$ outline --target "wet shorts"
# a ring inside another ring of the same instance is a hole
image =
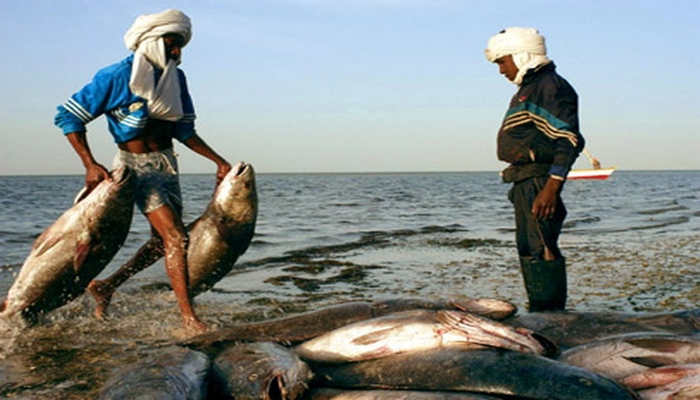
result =
[[[176,213],[181,214],[182,208],[181,191],[179,183],[177,161],[172,148],[165,150],[147,153],[135,153],[119,150],[113,161],[113,168],[124,166],[130,167],[136,174],[137,179],[135,199],[136,204],[143,214],[147,214],[164,205],[169,205]]]

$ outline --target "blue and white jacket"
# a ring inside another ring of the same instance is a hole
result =
[[[85,132],[87,124],[101,115],[105,115],[108,121],[108,128],[116,143],[123,143],[138,137],[143,131],[149,117],[146,100],[133,94],[129,87],[133,61],[133,54],[121,61],[98,71],[91,82],[69,98],[64,104],[57,107],[58,111],[54,121],[56,126],[62,129],[64,135],[75,132]],[[173,137],[181,142],[186,141],[196,133],[194,125],[195,116],[193,104],[187,88],[186,79],[183,71],[178,69],[178,73],[181,89],[181,98],[184,116],[176,122],[173,132]]]

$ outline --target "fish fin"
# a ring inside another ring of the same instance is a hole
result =
[[[73,259],[73,266],[76,271],[80,269],[84,263],[88,256],[90,252],[90,244],[85,242],[79,242],[76,249],[76,253]]]
[[[51,229],[47,229],[47,231],[43,232],[36,240],[34,244],[39,245],[34,248],[36,257],[41,255],[53,247],[62,240],[62,237],[57,235],[51,236],[48,235],[48,231]]]
[[[375,343],[379,341],[384,340],[391,335],[395,328],[396,327],[391,327],[371,332],[367,334],[359,336],[351,341],[356,345],[366,345]]]
[[[531,335],[543,348],[544,352],[541,354],[546,357],[555,359],[559,357],[561,353],[561,350],[558,345],[551,340],[547,337],[537,332],[532,332]]]
[[[650,356],[646,357],[623,357],[626,359],[634,363],[650,368],[654,368],[676,364],[677,364],[677,361],[672,359],[663,357],[655,356]]]
[[[218,233],[224,242],[233,248],[239,248],[243,243],[246,248],[239,249],[241,253],[245,251],[252,238],[254,227],[250,229],[250,224],[237,224],[231,220],[228,221],[218,220],[215,225]]]
[[[74,199],[73,205],[74,204],[75,205],[88,196],[91,191],[86,187],[83,187],[78,193]]]
[[[230,231],[228,227],[224,221],[218,220],[215,223],[215,225],[218,235],[222,238],[224,242],[228,243],[230,239]]]
[[[640,338],[638,339],[632,339],[624,340],[629,344],[645,349],[658,352],[671,353],[676,353],[684,348],[688,344],[684,342],[672,339],[664,339],[660,340],[657,338]]]

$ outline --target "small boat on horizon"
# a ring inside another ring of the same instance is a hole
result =
[[[618,168],[612,166],[611,168],[585,169],[571,170],[567,176],[567,180],[580,180],[584,179],[599,180],[603,180],[608,179],[613,172]]]
[[[567,180],[580,180],[584,179],[597,180],[603,180],[608,179],[613,172],[618,168],[616,167],[602,168],[599,160],[590,155],[586,149],[583,149],[582,153],[588,158],[592,165],[592,169],[581,169],[571,170],[567,176]]]

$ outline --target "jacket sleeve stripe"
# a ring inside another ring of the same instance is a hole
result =
[[[85,125],[94,119],[94,116],[90,113],[81,105],[73,99],[71,98],[64,103],[64,108],[76,117],[81,120]]]

